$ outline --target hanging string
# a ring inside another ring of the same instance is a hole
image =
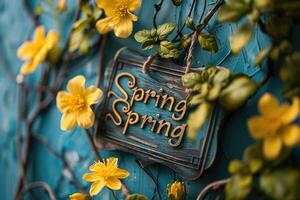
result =
[[[151,63],[157,55],[158,54],[156,54],[148,56],[142,67],[142,70],[144,74],[148,73],[150,70],[150,65]]]
[[[192,65],[192,57],[193,51],[196,41],[198,37],[198,31],[195,31],[192,36],[191,43],[189,47],[186,61],[186,65],[185,74],[189,73],[190,71],[190,69]]]
[[[207,1],[205,0],[205,5],[199,21],[199,28],[193,33],[190,46],[189,47],[186,62],[186,67],[185,74],[189,73],[190,70],[192,65],[192,57],[194,46],[198,37],[201,32],[206,26],[217,11],[224,2],[224,0],[218,0],[218,1],[212,10],[211,9],[203,20],[202,21],[206,7]]]

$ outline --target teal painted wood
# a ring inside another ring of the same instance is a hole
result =
[[[16,143],[16,128],[18,109],[17,100],[20,96],[15,78],[22,63],[16,56],[16,51],[20,44],[31,36],[33,31],[33,25],[29,17],[24,10],[20,0],[0,0],[0,7],[0,117],[1,121],[0,126],[0,199],[7,200],[13,199],[18,173],[18,167],[15,147]],[[244,108],[232,114],[220,132],[220,142],[216,162],[198,181],[186,182],[189,200],[195,199],[198,194],[208,183],[228,176],[227,167],[229,161],[240,157],[245,146],[252,142],[246,128],[246,119],[257,112],[256,107],[257,98],[265,91],[271,91],[280,96],[281,83],[275,78],[270,80]],[[230,47],[228,38],[236,28],[238,24],[218,24],[214,17],[205,30],[215,34],[220,48],[219,53],[213,54],[196,48],[193,60],[195,66],[221,65],[227,67],[236,72],[243,72],[252,76],[256,81],[263,78],[264,70],[251,66],[257,52],[268,44],[268,38],[257,28],[254,38],[241,54],[234,56],[230,53]],[[47,138],[55,149],[64,155],[75,171],[77,177],[80,181],[83,174],[87,172],[87,168],[94,160],[91,150],[81,129],[77,128],[68,133],[61,132],[59,124],[61,115],[53,103],[53,105],[34,128],[36,134],[40,134]],[[46,150],[47,149],[37,142],[33,142],[29,170],[29,181],[36,181],[40,180],[48,182],[53,189],[58,199],[66,199],[70,193],[76,192],[75,188],[69,183],[70,177],[60,161]],[[128,170],[132,175],[124,181],[131,192],[144,194],[151,198],[154,191],[154,187],[150,178],[137,165],[134,157],[125,153],[114,151],[101,151],[104,157],[113,156],[119,157],[120,166]],[[185,0],[181,7],[175,7],[167,0],[158,16],[159,23],[171,21],[183,23],[191,4],[191,0]],[[63,43],[66,39],[66,34],[70,29],[70,22],[74,14],[75,6],[75,1],[68,1],[69,5],[68,16],[59,16],[60,24],[44,15],[41,19],[46,28],[59,30],[62,34]],[[165,189],[168,184],[179,177],[166,167],[156,164],[148,168],[157,179],[164,200],[166,198]],[[132,37],[128,39],[117,39],[110,33],[108,45],[104,53],[106,65],[120,47],[126,46],[141,50]],[[148,28],[152,27],[153,1],[144,0],[142,9],[137,12],[140,20],[134,24],[134,32],[143,28]],[[94,56],[78,73],[86,76],[88,85],[93,84],[96,76],[98,57]],[[207,6],[204,5],[205,0],[198,0],[194,17],[197,22],[203,9],[207,12],[217,0],[207,0]],[[42,66],[38,71],[26,78],[27,82],[33,84],[38,81],[41,71]],[[96,199],[110,199],[110,192],[105,189]],[[41,191],[38,191],[39,199],[45,199]],[[85,181],[81,182],[88,191],[89,186]],[[119,192],[118,198],[123,199]]]

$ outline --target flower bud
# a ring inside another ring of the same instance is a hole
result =
[[[168,200],[184,200],[185,198],[185,186],[183,182],[180,182],[176,181],[174,182],[170,185],[168,185],[167,192]]]
[[[60,12],[61,12],[65,11],[66,7],[66,0],[58,0],[57,6],[57,10]]]
[[[249,97],[253,95],[257,90],[258,86],[253,80],[246,76],[239,76],[232,80],[229,84],[221,93],[220,98],[220,102],[225,108],[229,110],[233,110],[236,109],[245,104]]]
[[[69,199],[72,200],[90,200],[91,199],[90,196],[87,195],[82,193],[73,193],[75,194],[69,195]]]

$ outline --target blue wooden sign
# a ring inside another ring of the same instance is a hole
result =
[[[186,104],[186,93],[181,83],[181,78],[184,72],[184,68],[165,60],[156,60],[151,63],[149,72],[145,74],[141,70],[146,57],[136,52],[126,49],[122,49],[116,54],[111,70],[106,73],[110,76],[106,87],[104,101],[100,110],[100,121],[98,133],[96,137],[98,146],[107,149],[117,149],[129,152],[136,155],[141,160],[147,162],[157,162],[166,165],[175,171],[181,176],[186,179],[193,180],[198,178],[202,173],[206,169],[211,165],[216,155],[217,143],[217,134],[222,114],[215,108],[208,121],[198,134],[196,141],[192,142],[186,137],[188,110]]]

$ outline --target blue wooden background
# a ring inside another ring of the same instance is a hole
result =
[[[19,170],[16,155],[16,125],[18,117],[18,99],[20,95],[16,81],[16,77],[22,63],[16,56],[16,49],[33,34],[33,25],[20,0],[0,0],[0,122],[0,200],[13,200]],[[217,159],[214,164],[199,180],[186,183],[189,200],[194,200],[203,187],[211,182],[228,176],[227,167],[229,161],[235,158],[240,158],[245,147],[252,142],[246,127],[246,119],[257,112],[256,105],[258,97],[266,90],[280,95],[281,84],[277,78],[272,78],[245,107],[231,114],[219,134],[219,146]],[[268,45],[268,39],[257,27],[253,41],[236,57],[230,53],[229,37],[239,24],[220,24],[213,18],[205,30],[215,34],[219,47],[218,53],[214,54],[196,48],[194,56],[194,66],[222,65],[229,68],[235,72],[243,72],[251,76],[258,81],[262,79],[265,73],[264,67],[258,68],[252,65],[257,52]],[[94,161],[94,157],[82,130],[78,128],[68,133],[60,131],[60,119],[61,115],[54,103],[34,127],[34,132],[43,136],[49,140],[52,146],[66,158],[76,173],[79,181],[90,165]],[[28,174],[30,181],[46,181],[54,191],[57,199],[67,199],[68,195],[76,191],[74,187],[69,183],[70,175],[63,167],[62,162],[49,153],[47,149],[38,142],[34,142],[32,150]],[[137,165],[133,156],[124,153],[113,151],[109,152],[101,151],[103,157],[114,156],[119,157],[120,166],[128,170],[131,175],[124,181],[131,193],[143,193],[151,199],[154,193],[154,186],[150,178]],[[67,32],[71,29],[70,23],[76,8],[76,1],[68,0],[68,10],[66,14],[53,18],[48,14],[42,14],[41,23],[46,26],[47,30],[54,29],[60,32],[62,36],[62,44],[66,41]],[[181,7],[173,6],[171,0],[166,0],[158,17],[159,24],[168,21],[183,23],[191,5],[191,0],[185,0]],[[119,39],[110,34],[107,47],[104,52],[106,64],[119,48],[125,46],[140,49],[139,45],[134,40],[132,35],[129,39]],[[152,16],[154,11],[153,4],[157,1],[144,0],[141,10],[137,11],[140,20],[134,24],[134,33],[141,28],[152,28]],[[164,199],[166,199],[165,190],[166,186],[177,178],[172,171],[162,165],[154,165],[149,168],[157,179]],[[95,83],[98,61],[97,55],[86,63],[77,74],[86,75],[88,85]],[[199,18],[202,10],[209,11],[217,0],[197,0],[194,16],[196,22]],[[34,84],[39,80],[41,70],[39,70],[26,78],[27,83]],[[110,199],[108,190],[104,189],[96,199]],[[83,186],[88,190],[89,184],[81,180]],[[31,0],[32,8],[38,1]],[[41,191],[39,199],[45,199]],[[119,199],[123,199],[122,195],[118,192]],[[50,14],[52,9],[47,10]],[[73,74],[70,78],[77,75]]]

